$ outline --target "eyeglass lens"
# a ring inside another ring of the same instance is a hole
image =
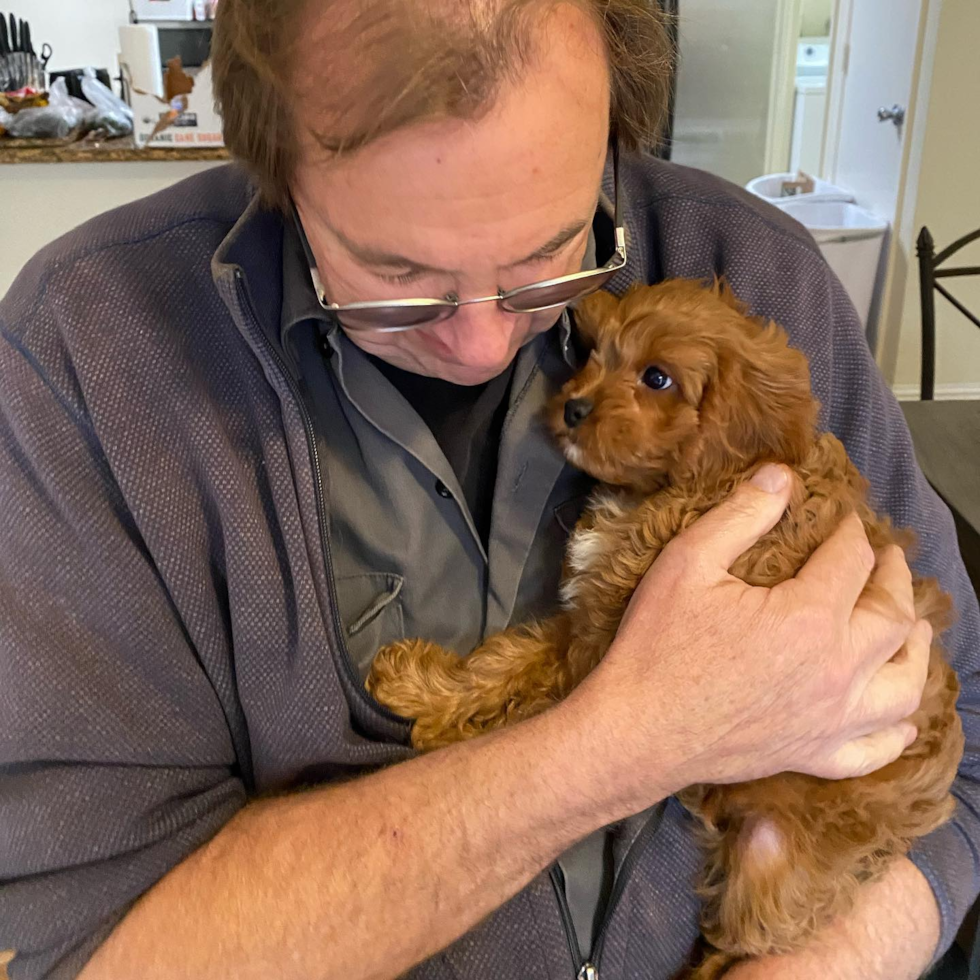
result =
[[[448,301],[444,304],[435,304],[419,307],[380,306],[362,310],[344,310],[340,315],[342,322],[347,326],[354,329],[398,331],[435,323],[448,318],[456,312],[456,305]]]
[[[521,290],[514,295],[503,299],[502,306],[506,311],[514,313],[530,313],[566,305],[595,291],[611,279],[616,271],[598,270],[595,274],[570,281],[547,285],[532,285]]]
[[[509,313],[528,314],[564,306],[595,291],[611,279],[616,270],[597,270],[595,274],[570,281],[546,285],[531,285],[523,287],[512,296],[505,296],[501,301],[502,308]],[[370,330],[393,331],[405,330],[442,321],[454,315],[457,309],[455,304],[448,301],[444,304],[433,304],[419,307],[385,306],[373,306],[367,309],[346,309],[339,316],[348,328]]]

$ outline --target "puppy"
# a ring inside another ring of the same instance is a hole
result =
[[[895,542],[908,549],[913,538],[876,515],[867,502],[867,486],[835,436],[815,431],[818,406],[811,393],[807,361],[776,324],[750,316],[722,281],[710,286],[674,279],[656,286],[635,285],[622,300],[601,292],[582,303],[575,320],[592,349],[588,362],[549,408],[549,422],[569,461],[602,481],[568,543],[561,593],[562,610],[549,619],[507,629],[464,657],[422,640],[404,640],[379,651],[367,683],[374,696],[396,712],[414,719],[412,741],[419,750],[430,750],[533,715],[568,694],[606,653],[637,583],[667,543],[770,460],[789,464],[795,475],[791,504],[778,525],[735,563],[730,572],[752,585],[771,586],[792,577],[849,512],[857,511],[876,550]],[[912,720],[920,734],[897,761],[870,776],[834,781],[790,773],[738,785],[690,787],[680,799],[700,819],[704,853],[702,930],[709,950],[691,976],[704,980],[722,975],[738,959],[792,951],[852,905],[858,885],[880,877],[892,860],[950,817],[954,804],[949,792],[963,748],[955,675],[934,642],[925,692]],[[933,579],[914,581],[916,612],[940,633],[948,624],[950,603]]]

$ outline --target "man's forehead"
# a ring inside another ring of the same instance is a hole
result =
[[[332,0],[328,3],[309,5],[292,64],[303,66],[290,81],[298,97],[293,104],[310,150],[327,148],[330,153],[357,148],[400,128],[439,118],[479,119],[496,102],[501,89],[514,84],[523,87],[527,75],[539,71],[566,76],[563,85],[570,90],[594,80],[607,89],[609,73],[605,42],[590,4],[552,2],[548,0],[435,0],[421,4],[416,0]]]
[[[323,198],[314,218],[321,234],[329,236],[362,265],[427,268],[431,271],[454,271],[473,262],[493,258],[496,268],[520,265],[537,258],[543,258],[586,233],[596,210],[603,167],[601,161],[597,167],[573,169],[553,176],[548,170],[509,183],[501,173],[499,185],[488,193],[468,196],[462,183],[443,182],[430,193],[426,191],[396,193],[381,199],[367,182],[338,195]]]
[[[471,113],[448,106],[381,136],[347,154],[331,156],[309,138],[304,144],[296,174],[296,182],[329,184],[347,197],[406,195],[436,199],[444,187],[456,202],[499,195],[501,184],[510,184],[512,197],[528,179],[541,174],[560,185],[566,175],[575,181],[574,168],[596,171],[601,165],[608,139],[610,88],[605,56],[596,38],[589,47],[569,29],[558,30],[517,76],[506,78],[494,87],[487,102]],[[301,121],[311,130],[330,121],[317,119],[316,97],[300,102]],[[346,114],[355,115],[365,107],[358,100],[363,95],[370,104],[377,94],[356,90]],[[586,16],[578,11],[579,33],[596,30]]]
[[[504,264],[517,261],[573,229],[581,229],[594,212],[607,150],[604,131],[605,117],[600,112],[591,129],[583,124],[579,142],[567,138],[527,143],[501,132],[501,142],[494,139],[496,131],[477,133],[475,128],[456,122],[455,133],[423,132],[400,134],[363,149],[341,170],[314,176],[303,183],[299,200],[304,213],[367,251],[388,252],[412,256],[415,261],[445,267],[447,258],[430,250],[441,242],[465,249],[505,241],[514,248]]]

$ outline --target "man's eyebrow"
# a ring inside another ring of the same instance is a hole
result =
[[[576,237],[593,221],[590,217],[574,223],[561,230],[550,240],[526,257],[515,262],[505,268],[512,268],[545,257],[557,251],[563,246]]]
[[[396,268],[421,273],[447,273],[455,270],[440,269],[385,250],[354,242],[337,229],[330,229],[334,235],[345,249],[362,264],[370,266]],[[544,244],[527,256],[510,264],[505,268],[512,268],[550,255],[576,237],[591,223],[592,216],[565,227]]]
[[[339,230],[332,227],[331,231],[345,249],[362,264],[372,266],[382,266],[422,272],[446,272],[441,270],[399,255],[369,245],[359,244],[350,239]]]

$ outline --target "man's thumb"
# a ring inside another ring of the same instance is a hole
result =
[[[791,482],[788,467],[767,463],[755,473],[750,480],[743,483],[726,499],[700,518],[676,539],[676,546],[694,549],[701,563],[725,573],[740,556],[776,525],[783,514],[789,501]]]

